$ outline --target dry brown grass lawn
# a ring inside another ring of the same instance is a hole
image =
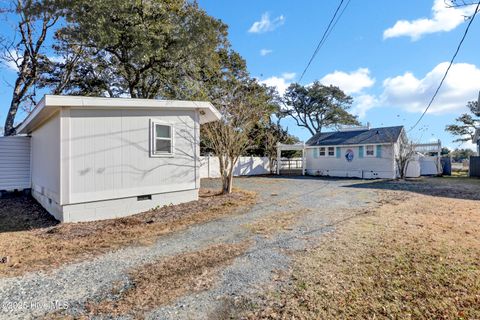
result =
[[[246,314],[245,318],[256,319],[480,319],[480,206],[478,201],[454,199],[443,197],[385,191],[385,199],[381,206],[348,221],[322,240],[317,248],[298,256],[290,276],[291,285],[284,285],[280,292],[268,293],[262,303]]]
[[[50,270],[62,264],[76,261],[102,253],[129,245],[145,245],[150,244],[163,235],[184,229],[191,225],[201,223],[221,217],[231,213],[243,206],[249,206],[255,202],[255,194],[245,191],[237,190],[229,195],[219,195],[210,190],[202,190],[200,200],[174,206],[167,206],[129,217],[102,221],[82,223],[61,224],[54,226],[22,231],[3,231],[0,235],[0,258],[8,256],[8,262],[0,264],[0,276],[17,276],[29,271],[44,270]],[[17,214],[13,209],[3,206],[0,210],[7,210],[11,215]]]
[[[182,254],[147,264],[133,270],[129,274],[131,285],[125,290],[121,292],[113,292],[114,298],[95,303],[88,303],[87,308],[90,315],[100,315],[105,314],[109,316],[132,315],[136,318],[141,318],[144,313],[155,308],[172,302],[177,298],[189,293],[203,291],[211,288],[215,281],[219,269],[228,265],[237,257],[245,253],[250,244],[245,242],[234,244],[221,244],[213,245],[201,250]]]

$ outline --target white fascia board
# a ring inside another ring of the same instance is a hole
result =
[[[201,124],[221,119],[221,113],[209,102],[173,100],[140,99],[124,98],[87,97],[79,96],[69,96],[45,95],[29,116],[25,120],[17,130],[20,133],[30,133],[36,126],[37,120],[49,109],[53,112],[63,107],[80,108],[105,109],[154,109],[177,110],[200,110],[200,122]]]

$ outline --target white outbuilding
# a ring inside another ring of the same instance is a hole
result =
[[[200,152],[199,145],[200,125],[209,122],[219,120],[222,115],[208,102],[152,100],[123,98],[108,98],[46,95],[18,129],[18,133],[30,136],[31,189],[33,197],[58,220],[65,222],[87,221],[125,216],[148,210],[154,207],[196,200],[200,186],[199,161]]]

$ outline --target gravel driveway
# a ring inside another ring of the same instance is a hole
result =
[[[259,202],[248,211],[192,227],[184,231],[160,238],[154,245],[146,247],[130,247],[100,256],[92,260],[65,266],[47,273],[31,273],[21,277],[0,279],[0,301],[3,308],[0,319],[25,319],[37,317],[45,313],[49,307],[63,305],[68,306],[68,313],[74,315],[82,314],[86,299],[101,300],[109,297],[113,285],[128,286],[129,282],[127,275],[128,270],[153,260],[201,249],[216,243],[236,243],[246,239],[251,239],[253,244],[244,255],[236,259],[233,264],[221,270],[218,280],[212,289],[182,297],[172,304],[153,311],[146,317],[152,319],[213,319],[231,302],[245,295],[253,296],[257,290],[274,284],[273,279],[276,273],[289,267],[291,251],[302,250],[315,243],[318,237],[334,228],[335,223],[350,217],[355,209],[372,205],[379,200],[378,191],[374,189],[352,187],[365,182],[358,180],[307,178],[309,177],[253,177],[236,179],[234,186],[259,193]],[[299,212],[299,218],[290,226],[267,236],[257,233],[246,227],[268,217],[274,217],[280,212]],[[214,179],[201,181],[204,187],[219,187],[219,181]]]

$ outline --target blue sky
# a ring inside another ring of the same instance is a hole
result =
[[[443,0],[364,1],[352,0],[342,18],[319,53],[302,81],[304,85],[320,79],[324,84],[335,84],[354,97],[353,112],[359,115],[362,122],[370,122],[372,126],[403,125],[408,129],[415,123],[431,97],[466,27],[463,17],[471,8],[460,11],[445,8]],[[229,38],[234,48],[246,59],[251,75],[270,85],[275,85],[281,92],[290,82],[298,80],[339,1],[287,0],[250,0],[234,1],[200,0],[200,6],[229,25]],[[418,127],[410,133],[412,140],[419,141],[442,140],[443,144],[451,148],[459,146],[444,129],[456,117],[466,110],[466,101],[476,99],[480,88],[480,53],[478,43],[480,35],[480,18],[475,21],[446,82],[437,100]],[[5,66],[0,69],[0,99],[5,102],[0,105],[0,123],[3,124],[11,96],[11,84],[14,80],[14,71]],[[282,123],[294,134],[303,140],[309,139],[309,132],[296,126],[292,120],[287,120]],[[9,21],[0,21],[0,32],[7,32]]]
[[[444,0],[363,1],[351,0],[350,4],[328,40],[322,48],[301,83],[307,84],[317,80],[338,85],[355,98],[354,112],[361,115],[360,121],[370,122],[372,126],[403,125],[408,129],[415,123],[431,97],[446,67],[443,63],[450,60],[466,26],[462,16],[468,13],[444,8]],[[282,90],[288,83],[298,80],[339,1],[255,1],[251,0],[235,1],[199,0],[200,6],[206,9],[208,13],[222,20],[229,25],[230,39],[234,48],[246,59],[251,74],[270,85],[276,85]],[[452,143],[453,137],[444,131],[445,126],[466,109],[466,101],[476,99],[480,88],[480,53],[478,43],[480,35],[480,19],[474,22],[453,68],[437,101],[416,129],[410,133],[413,140],[428,141],[440,138],[445,146],[458,147],[458,143]],[[290,132],[305,140],[309,138],[309,133],[288,120],[282,123],[288,127]],[[254,24],[263,20],[264,29],[251,30]],[[406,21],[395,26],[400,19]]]

